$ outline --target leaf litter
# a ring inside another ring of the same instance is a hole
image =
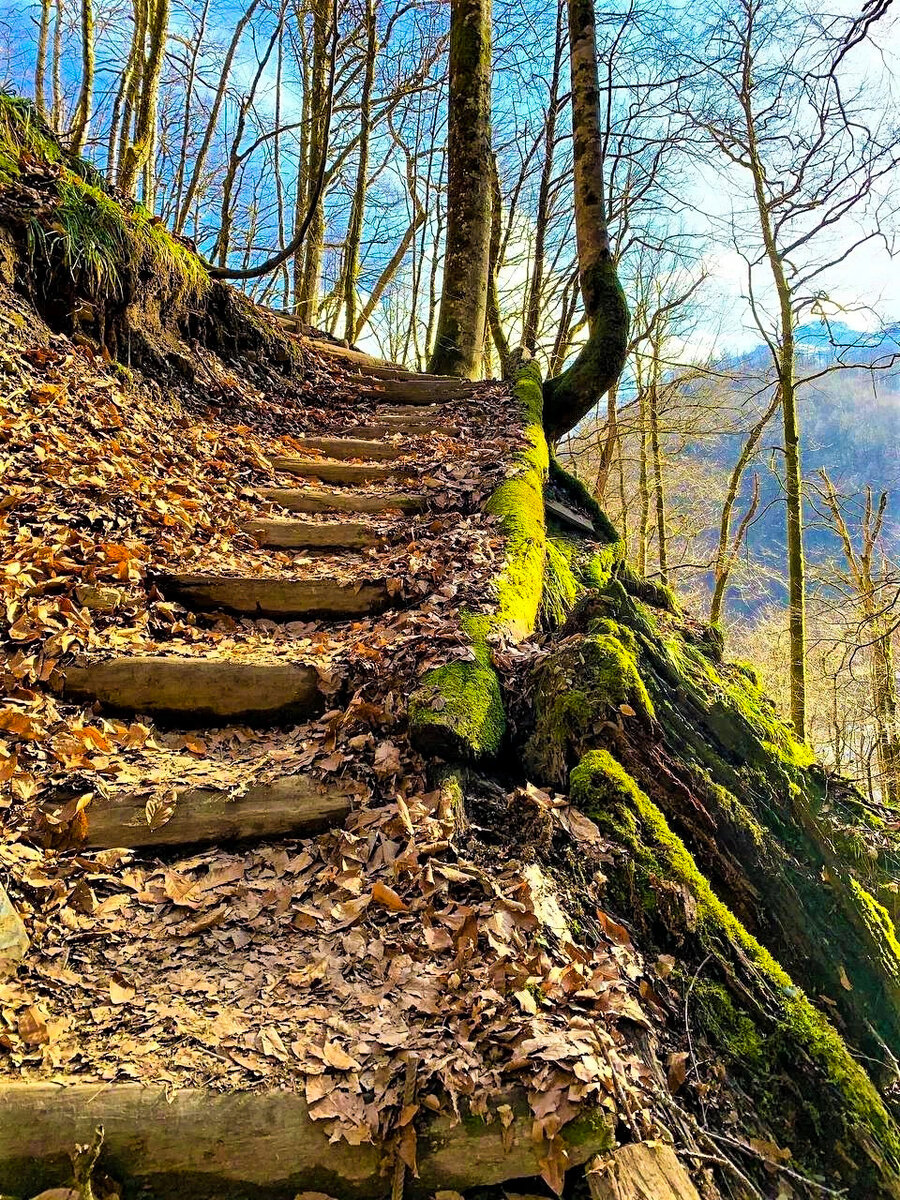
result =
[[[0,983],[0,1061],[6,1077],[158,1082],[228,1089],[284,1086],[298,1090],[331,1137],[358,1143],[394,1135],[409,1166],[415,1165],[415,1114],[450,1108],[511,1123],[510,1087],[528,1097],[545,1181],[559,1191],[567,1159],[560,1132],[585,1104],[620,1115],[623,1095],[635,1127],[653,1129],[648,1070],[632,1039],[667,986],[602,906],[605,841],[593,824],[558,797],[484,784],[503,825],[459,833],[405,737],[405,699],[424,669],[471,653],[458,634],[457,611],[486,605],[503,546],[496,523],[479,512],[522,434],[506,389],[486,384],[452,407],[455,434],[417,434],[407,457],[430,504],[420,517],[370,519],[385,544],[354,556],[261,551],[240,524],[271,509],[258,493],[275,480],[271,458],[298,450],[298,435],[342,432],[376,412],[351,378],[308,353],[304,371],[290,377],[232,365],[215,404],[180,380],[168,388],[119,372],[22,314],[22,303],[2,293],[1,410],[4,705],[0,709],[0,866],[32,937],[32,951],[16,976]],[[321,718],[277,732],[232,726],[195,733],[163,731],[144,718],[117,719],[61,701],[51,687],[69,655],[143,653],[316,663],[333,705]],[[166,823],[179,787],[213,785],[232,792],[300,770],[353,781],[358,799],[344,828],[313,838],[165,854],[77,848],[94,797],[140,793],[151,829]],[[190,612],[156,590],[154,573],[201,567],[208,572],[389,579],[400,607],[348,623],[276,622]],[[415,1103],[403,1103],[404,1064],[412,1053],[420,1062]],[[579,891],[555,867],[560,846],[579,863]],[[681,1064],[671,1061],[672,1084],[681,1086]],[[223,379],[224,366],[210,360],[209,373]]]

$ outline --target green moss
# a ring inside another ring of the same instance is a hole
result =
[[[732,668],[744,676],[749,682],[756,692],[760,692],[762,688],[761,677],[757,668],[750,662],[740,660],[736,660],[731,663]]]
[[[533,363],[521,368],[512,391],[521,408],[526,445],[514,458],[510,475],[494,490],[484,510],[497,517],[505,539],[504,563],[496,581],[496,600],[489,612],[463,612],[460,617],[461,628],[473,648],[475,663],[453,663],[429,672],[409,703],[410,737],[422,752],[455,755],[469,762],[498,753],[505,731],[505,717],[498,679],[491,664],[490,642],[497,636],[519,640],[534,631],[543,592],[546,545],[543,487],[548,468],[548,452],[541,422],[542,395],[539,369]]]
[[[664,610],[676,616],[680,614],[680,609],[674,591],[668,586],[643,578],[627,563],[623,563],[617,573],[617,577],[629,594],[656,608]]]
[[[616,560],[620,561],[624,558],[625,544],[618,531],[583,481],[563,467],[555,454],[551,454],[549,465],[549,480],[562,490],[568,493],[575,505],[585,510],[591,517],[597,534],[616,547]]]
[[[883,972],[893,983],[895,991],[900,992],[900,946],[891,917],[887,909],[854,877],[848,877],[842,882],[848,887],[861,923],[864,926],[873,949],[879,958]]]
[[[593,1148],[592,1153],[602,1153],[613,1148],[615,1144],[615,1130],[610,1114],[605,1110],[597,1106],[591,1106],[582,1110],[579,1115],[562,1129],[562,1134],[567,1144],[574,1147],[590,1144]]]
[[[674,885],[690,898],[691,919],[684,924],[705,952],[719,962],[727,978],[737,969],[750,974],[750,978],[774,1027],[766,1036],[767,1057],[780,1045],[788,1060],[799,1064],[811,1059],[823,1082],[835,1089],[833,1095],[810,1097],[820,1116],[827,1107],[827,1118],[869,1155],[859,1181],[863,1190],[871,1182],[872,1141],[878,1142],[878,1177],[886,1174],[894,1186],[900,1185],[900,1135],[867,1075],[849,1053],[841,1038],[781,967],[716,896],[682,841],[670,829],[665,817],[616,760],[603,749],[587,753],[570,775],[571,801],[620,837],[632,872],[637,873],[637,890],[660,903],[666,886]],[[744,1046],[759,1047],[739,1019],[737,1024]],[[884,933],[886,916],[869,896],[874,917]],[[734,1045],[734,1026],[722,1046]],[[866,1197],[870,1193],[860,1189],[853,1194]]]
[[[592,634],[609,635],[617,639],[632,657],[636,658],[639,650],[637,639],[631,629],[620,623],[610,619],[601,617],[591,620],[588,632]]]
[[[583,565],[582,570],[582,579],[586,587],[591,587],[603,589],[609,584],[616,566],[621,560],[621,555],[624,549],[624,542],[614,542],[590,555]]]
[[[540,614],[542,626],[552,630],[563,623],[574,605],[580,590],[579,581],[572,567],[577,555],[577,546],[572,540],[564,536],[549,536],[547,542],[547,548],[544,572],[543,590]]]
[[[732,1062],[736,1062],[753,1071],[766,1070],[765,1038],[760,1034],[755,1023],[745,1010],[737,1006],[732,996],[726,988],[707,979],[699,978],[695,981],[691,995],[695,1011],[689,1015],[697,1018],[699,1026],[719,1049],[725,1053]]]
[[[65,271],[91,299],[142,299],[147,279],[152,279],[152,291],[163,305],[171,306],[200,297],[210,282],[198,256],[167,232],[163,224],[140,204],[125,202],[111,194],[105,181],[90,164],[67,153],[30,103],[0,93],[0,188],[19,178],[28,159],[55,167],[58,175],[47,185],[56,191],[56,204],[28,222],[27,233],[32,256],[39,256],[54,268]]]
[[[60,163],[62,157],[62,149],[31,102],[0,91],[0,187],[20,177],[23,151],[32,158],[52,164]]]
[[[561,783],[565,781],[570,750],[579,755],[589,745],[604,721],[618,719],[620,706],[629,706],[637,716],[650,720],[655,716],[653,706],[639,673],[634,655],[619,638],[608,633],[598,633],[567,640],[540,668],[537,680],[534,729],[526,750],[526,764],[543,779]],[[634,714],[624,719],[636,720]]]
[[[442,757],[471,761],[494,756],[499,752],[506,729],[506,719],[498,678],[493,668],[476,661],[445,664],[427,673],[410,699],[409,708],[410,737],[416,749],[425,754],[439,753]]]

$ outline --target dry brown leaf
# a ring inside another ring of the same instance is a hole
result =
[[[371,892],[372,900],[394,912],[407,911],[407,906],[397,892],[379,880],[373,884]]]
[[[29,1045],[43,1045],[49,1043],[50,1035],[45,1015],[37,1005],[30,1005],[18,1016],[17,1028],[20,1038]]]
[[[361,1066],[357,1061],[344,1051],[337,1043],[326,1041],[322,1048],[323,1057],[328,1064],[337,1070],[343,1071],[358,1070]]]
[[[109,988],[110,998],[113,1005],[121,1005],[127,1003],[135,997],[135,988],[124,980],[121,976],[114,976],[110,979]]]

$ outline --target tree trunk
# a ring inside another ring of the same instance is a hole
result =
[[[609,388],[607,395],[607,414],[606,431],[600,459],[595,487],[595,497],[602,506],[618,441],[618,418],[617,411],[618,383]]]
[[[542,166],[535,223],[535,243],[533,264],[523,331],[523,344],[532,354],[536,351],[542,299],[546,233],[550,218],[550,189],[552,180],[556,139],[556,122],[559,109],[559,87],[564,39],[563,3],[558,3],[554,55],[544,127],[544,158]]]
[[[593,0],[568,0],[571,74],[576,237],[581,288],[589,330],[589,338],[574,362],[563,374],[544,384],[544,423],[549,438],[554,441],[577,425],[617,380],[624,365],[628,345],[629,313],[610,248],[605,208],[603,145],[600,125],[595,22]]]
[[[94,29],[93,0],[82,0],[81,7],[82,61],[82,81],[70,135],[70,149],[73,154],[82,155],[87,138],[93,100],[93,89],[95,70]]]
[[[795,379],[795,347],[792,299],[783,261],[776,242],[771,211],[766,198],[765,171],[758,148],[755,117],[752,106],[752,56],[748,40],[743,57],[741,95],[747,138],[748,158],[754,184],[754,193],[765,251],[779,303],[780,345],[776,353],[778,374],[782,400],[785,469],[790,697],[791,715],[798,738],[806,737],[806,635],[805,558],[803,544],[802,480],[800,437]]]
[[[765,429],[781,402],[780,390],[776,388],[772,400],[760,418],[751,429],[730,476],[728,488],[722,510],[714,568],[715,583],[710,608],[710,623],[715,624],[720,622],[731,571],[740,545],[738,538],[730,548],[731,536],[731,520],[745,471],[754,454]]]
[[[308,204],[312,198],[312,190],[328,148],[323,144],[328,62],[327,55],[329,7],[327,0],[317,0],[312,6],[313,26],[313,45],[309,105],[309,146],[305,203],[298,210],[298,221],[305,219]],[[299,275],[299,289],[295,295],[294,310],[299,318],[310,325],[314,325],[318,315],[319,294],[325,236],[324,189],[314,204],[303,247],[302,266]]]
[[[182,125],[182,133],[173,199],[173,216],[179,212],[183,197],[192,106],[198,61],[202,46],[210,3],[210,0],[204,0],[204,5],[202,10],[195,40],[191,48],[187,79],[185,85],[185,96]]]
[[[650,491],[648,462],[649,458],[649,424],[647,394],[638,368],[637,377],[639,408],[640,438],[639,465],[639,490],[640,510],[637,553],[637,568],[640,575],[645,576],[647,569],[647,556],[650,518]]]
[[[342,287],[345,310],[345,338],[350,344],[355,340],[357,309],[357,285],[360,268],[360,251],[363,231],[368,178],[371,123],[371,102],[378,48],[376,0],[366,0],[365,16],[366,44],[365,70],[360,101],[360,131],[356,183],[352,202],[344,253],[344,265]]]
[[[34,87],[36,108],[42,117],[46,117],[46,87],[45,82],[47,53],[50,19],[50,0],[41,0],[41,8],[35,69]]]
[[[506,378],[510,354],[510,347],[502,323],[497,285],[497,277],[500,266],[500,253],[502,230],[502,198],[496,156],[492,151],[491,160],[491,234],[490,239],[487,308],[487,326],[499,357],[501,378]],[[489,346],[486,338],[486,348],[489,352]]]
[[[62,129],[63,119],[63,98],[61,76],[62,44],[62,25],[63,19],[62,0],[56,0],[54,15],[54,30],[52,76],[52,99],[51,122],[54,129],[58,132]]]
[[[226,54],[214,100],[209,116],[201,145],[197,155],[185,195],[175,220],[175,233],[182,233],[192,206],[198,194],[207,157],[218,123],[219,113],[223,102],[232,64],[243,33],[260,1],[251,0],[237,24]]]
[[[429,371],[473,379],[480,375],[487,304],[491,216],[491,0],[451,0],[449,71],[447,228],[440,313]]]
[[[882,802],[891,805],[896,805],[900,800],[900,730],[898,724],[896,682],[891,632],[879,633],[872,644],[872,687],[878,737],[877,750]]]
[[[279,11],[276,26],[259,61],[249,89],[239,105],[236,125],[229,155],[228,167],[223,181],[220,214],[220,227],[211,256],[213,260],[217,258],[220,266],[226,266],[230,246],[233,211],[232,197],[244,156],[240,153],[248,113],[254,102],[260,81],[267,65],[276,41],[280,39],[284,12],[283,8]]]
[[[119,169],[119,186],[126,194],[133,195],[136,187],[139,174],[150,161],[155,138],[160,78],[163,64],[169,17],[169,0],[156,0],[148,6],[148,42],[141,75],[141,88],[133,139],[126,147]]]
[[[658,344],[653,344],[653,353],[650,384],[648,391],[648,410],[650,425],[650,444],[652,463],[658,550],[659,573],[663,584],[668,585],[667,523],[659,425],[659,393],[658,388],[660,368]]]

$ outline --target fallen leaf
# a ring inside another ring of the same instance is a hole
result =
[[[36,1005],[31,1005],[20,1014],[17,1023],[17,1028],[20,1038],[29,1045],[43,1045],[49,1043],[50,1037],[46,1020],[43,1014]]]
[[[110,981],[109,988],[111,1002],[115,1005],[121,1005],[130,1001],[135,996],[135,988],[124,981],[121,976],[113,976]]]
[[[670,1093],[674,1094],[678,1091],[685,1081],[687,1073],[688,1054],[684,1052],[674,1052],[668,1055],[667,1066],[667,1080]]]
[[[372,888],[371,895],[373,900],[392,911],[407,911],[407,906],[398,894],[391,888],[380,881],[376,881]]]
[[[359,1069],[360,1064],[343,1050],[337,1043],[326,1041],[321,1049],[326,1062],[337,1070],[346,1071]]]

